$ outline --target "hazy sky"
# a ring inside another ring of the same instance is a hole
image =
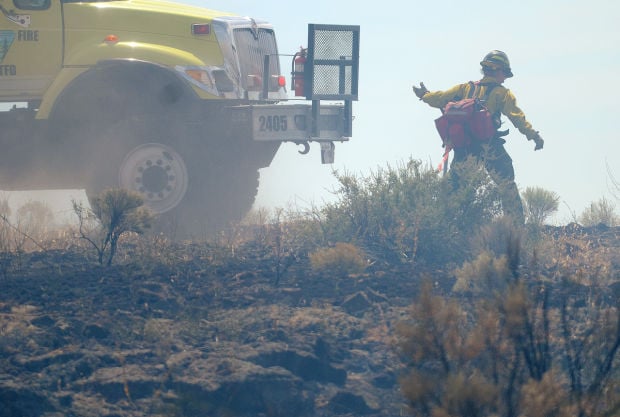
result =
[[[402,1],[388,0],[363,6],[357,1],[317,0],[299,3],[266,1],[214,1],[182,0],[183,2],[265,19],[274,24],[281,54],[291,54],[307,43],[307,23],[361,25],[359,101],[354,103],[354,132],[351,142],[336,145],[336,162],[332,165],[321,165],[318,145],[314,144],[309,155],[298,155],[296,145],[284,144],[272,165],[261,172],[261,184],[257,201],[258,206],[285,206],[291,203],[306,206],[331,199],[335,184],[331,168],[366,175],[378,167],[397,164],[411,157],[437,165],[443,151],[433,121],[440,113],[418,101],[410,86],[423,80],[429,89],[446,89],[458,83],[480,78],[479,63],[487,52],[497,48],[508,53],[515,76],[503,84],[512,90],[528,119],[545,140],[545,150],[533,152],[534,142],[529,142],[504,118],[511,131],[506,147],[514,160],[518,187],[540,186],[561,196],[560,212],[555,221],[562,223],[570,220],[572,212],[579,214],[591,202],[605,196],[610,199],[608,168],[620,180],[620,134],[615,130],[619,123],[617,99],[620,95],[620,28],[620,2],[613,0],[572,1],[564,0],[523,0],[517,3],[481,0],[461,1]],[[282,68],[289,72],[291,58],[282,58]]]

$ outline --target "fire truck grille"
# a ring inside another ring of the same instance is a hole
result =
[[[242,77],[242,84],[245,89],[247,86],[248,75],[259,75],[261,79],[265,78],[264,73],[264,59],[265,55],[270,55],[269,77],[271,81],[269,84],[269,91],[278,91],[277,82],[273,76],[280,75],[279,62],[275,37],[273,30],[261,29],[242,28],[236,29],[234,33],[237,50],[237,55],[239,58]]]

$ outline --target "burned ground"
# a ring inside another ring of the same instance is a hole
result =
[[[395,325],[405,318],[423,280],[432,279],[438,293],[448,294],[456,281],[451,266],[407,262],[392,264],[371,258],[364,273],[338,274],[312,269],[307,251],[299,250],[280,253],[267,240],[247,239],[236,242],[174,244],[160,241],[126,242],[114,266],[98,266],[87,247],[75,245],[66,248],[3,254],[0,303],[0,416],[361,416],[398,416],[407,408],[398,381],[404,365],[395,344]],[[568,259],[580,256],[580,250],[599,248],[613,269],[608,287],[610,300],[617,299],[620,279],[620,230],[616,228],[584,228],[574,225],[544,229],[546,238],[559,240]]]

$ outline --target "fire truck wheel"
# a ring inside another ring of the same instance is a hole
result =
[[[183,202],[176,208],[160,216],[160,220],[157,225],[164,234],[183,239],[203,239],[208,238],[240,221],[251,208],[257,193],[259,181],[259,175],[257,170],[218,171],[209,169],[196,172],[197,184],[190,185]]]
[[[85,166],[85,178],[87,194],[93,196],[107,188],[120,187],[136,191],[143,196],[145,203],[157,216],[153,231],[164,233],[174,238],[203,238],[211,236],[233,222],[239,221],[252,206],[258,189],[258,168],[246,159],[240,159],[238,148],[228,147],[222,149],[204,142],[188,143],[188,136],[178,127],[161,123],[137,124],[126,121],[104,129],[90,139],[82,152]]]
[[[175,150],[166,145],[158,143],[146,143],[135,148],[125,155],[119,169],[118,182],[120,187],[138,192],[143,198],[146,206],[150,208],[154,213],[159,214],[167,212],[173,209],[181,203],[187,191],[189,180],[187,169],[183,159]]]

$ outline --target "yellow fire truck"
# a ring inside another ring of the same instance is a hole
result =
[[[320,142],[322,162],[333,162],[334,142],[347,141],[352,135],[352,102],[358,98],[359,26],[308,24],[308,48],[291,55],[279,55],[274,29],[268,22],[213,10],[157,0],[0,0],[0,146],[0,189],[84,188],[90,196],[108,187],[121,187],[141,192],[147,205],[162,218],[174,219],[185,231],[201,231],[216,228],[245,214],[254,201],[258,185],[258,169],[269,166],[281,143],[288,141],[300,144],[300,153],[307,153],[310,142]],[[290,56],[293,82],[290,93],[279,62]]]

